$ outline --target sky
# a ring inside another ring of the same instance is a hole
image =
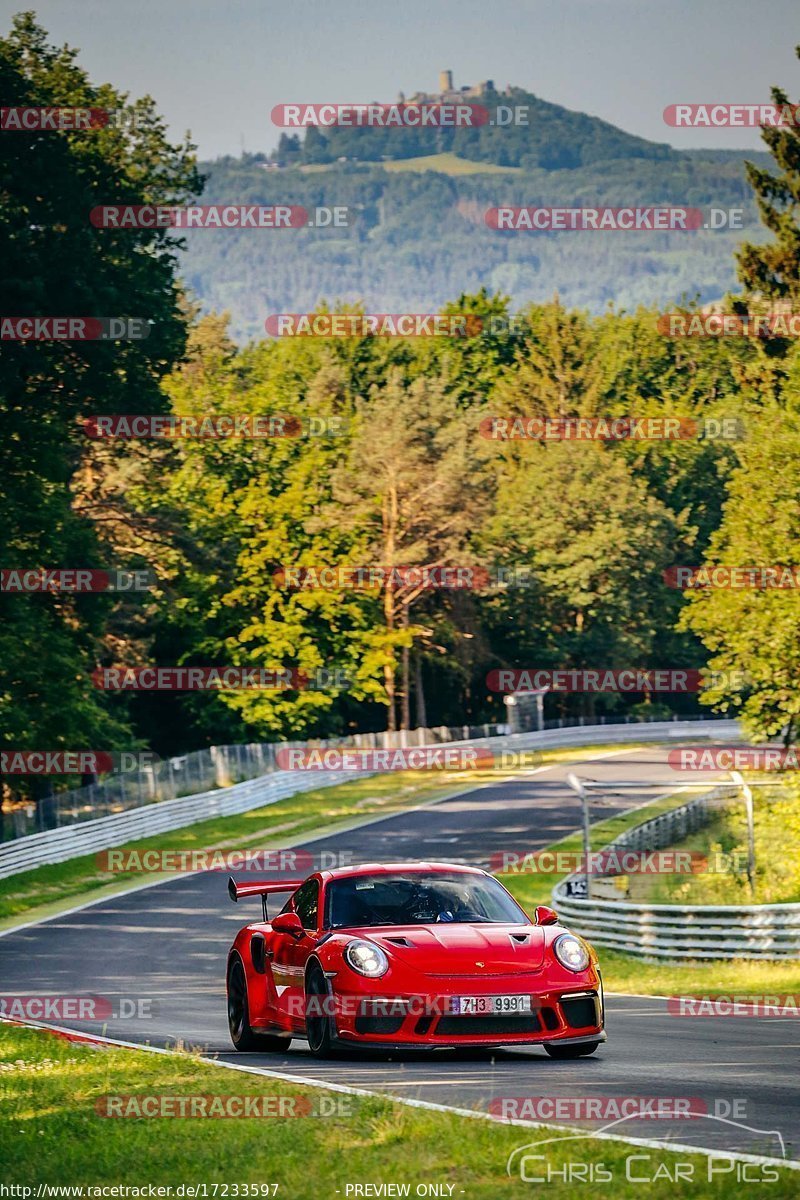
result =
[[[269,112],[278,102],[393,102],[399,91],[436,90],[439,71],[451,68],[456,86],[492,79],[499,88],[514,83],[544,99],[603,118],[632,133],[681,148],[754,148],[761,145],[757,129],[677,130],[664,125],[662,110],[672,103],[749,103],[769,101],[769,87],[778,83],[795,100],[800,92],[800,67],[793,48],[800,39],[799,0],[526,0],[297,0],[38,0],[0,0],[0,29],[5,33],[15,12],[30,6],[56,43],[80,48],[79,60],[95,82],[110,82],[134,96],[151,93],[177,141],[189,130],[202,158],[273,149],[281,132],[272,125]]]

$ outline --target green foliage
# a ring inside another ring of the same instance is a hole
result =
[[[518,87],[502,95],[492,89],[463,102],[476,105],[472,128],[464,124],[437,127],[327,127],[323,131],[310,125],[302,145],[301,160],[307,163],[331,163],[341,158],[365,162],[405,159],[448,152],[473,161],[495,163],[503,166],[562,170],[605,161],[628,158],[671,162],[680,155],[666,144],[656,144],[631,135],[600,119],[547,102]],[[525,109],[525,121],[501,123],[495,117],[498,105]],[[276,154],[277,161],[284,161],[293,148],[284,142]],[[489,110],[490,121],[480,124],[482,107]]]
[[[527,598],[513,625],[516,638],[528,647],[541,666],[613,668],[653,662],[660,657],[657,642],[664,618],[664,590],[661,573],[670,559],[676,531],[675,517],[649,492],[645,481],[634,476],[623,457],[595,444],[557,443],[550,445],[533,445],[502,468],[496,514],[487,531],[493,541],[512,561],[526,563],[536,579],[535,623],[529,620],[535,605]],[[586,695],[587,711],[593,712],[593,696]],[[501,606],[503,624],[512,616]]]
[[[773,161],[769,168],[752,162],[746,164],[748,179],[755,193],[761,222],[774,236],[775,240],[765,245],[743,244],[737,254],[740,278],[748,291],[763,294],[774,299],[796,301],[800,296],[800,230],[797,225],[800,218],[800,131],[792,121],[787,126],[767,127],[762,128],[762,138],[769,150]],[[789,106],[788,96],[782,88],[772,88],[772,100],[780,109]],[[800,59],[800,45],[795,52]]]
[[[86,214],[101,201],[183,203],[201,187],[189,146],[171,146],[151,99],[136,102],[144,122],[135,132],[23,133],[0,140],[7,183],[0,197],[11,313],[145,315],[153,326],[145,342],[7,343],[0,369],[3,562],[9,566],[152,566],[158,587],[140,601],[59,595],[1,597],[0,735],[10,745],[43,749],[144,742],[169,753],[215,742],[341,734],[360,729],[503,720],[502,698],[486,690],[492,667],[691,667],[747,669],[747,686],[710,693],[709,702],[743,715],[756,732],[796,731],[798,655],[796,592],[711,592],[686,596],[665,586],[662,573],[673,565],[792,563],[800,525],[800,355],[791,343],[667,338],[659,330],[654,294],[718,295],[734,282],[719,256],[733,234],[504,235],[486,228],[482,213],[493,204],[662,203],[747,207],[740,155],[679,154],[516,92],[508,102],[533,104],[539,117],[528,129],[435,132],[431,151],[520,169],[504,176],[389,173],[377,165],[325,164],[346,130],[281,141],[287,168],[267,171],[259,154],[213,164],[207,201],[350,206],[356,220],[344,230],[191,232],[181,265],[201,304],[185,299],[176,280],[180,246],[168,230],[95,230]],[[340,670],[349,680],[343,689],[250,690],[111,698],[98,695],[89,682],[94,665],[119,662]],[[777,243],[743,248],[744,280],[764,293],[722,302],[743,305],[796,296],[797,137],[794,129],[765,135],[782,175],[750,168],[762,216]],[[89,82],[68,49],[54,50],[28,14],[0,44],[0,82],[9,103],[122,107],[127,97]],[[492,416],[679,417],[699,425],[735,416],[746,430],[740,444],[704,434],[682,440],[547,444],[486,439],[482,422]],[[470,336],[448,338],[282,338],[237,345],[241,332],[261,333],[269,312],[323,309],[320,293],[334,297],[335,311],[443,311],[472,318]],[[81,417],[123,412],[226,416],[290,415],[304,436],[101,443],[82,436]],[[288,588],[279,574],[284,567],[443,566],[523,568],[531,585],[438,591],[394,581],[370,590]],[[349,131],[378,158],[389,133]],[[560,713],[593,712],[587,697],[560,697]],[[425,151],[416,134],[391,143],[409,157]],[[322,169],[304,172],[295,161],[305,155]]]
[[[734,453],[730,442],[715,440],[547,444],[488,441],[479,432],[487,415],[677,415],[698,420],[739,412],[738,377],[758,364],[753,346],[670,342],[658,333],[656,312],[594,318],[565,310],[559,301],[532,308],[508,329],[506,299],[481,292],[452,303],[447,310],[484,318],[486,333],[462,339],[281,339],[232,352],[218,321],[205,318],[196,329],[189,360],[167,385],[174,411],[337,417],[348,424],[343,436],[184,442],[174,448],[179,462],[149,503],[175,512],[193,550],[183,572],[180,601],[163,613],[159,639],[184,661],[343,669],[351,681],[345,696],[331,692],[242,691],[180,702],[195,728],[225,727],[234,712],[251,735],[330,734],[386,721],[413,722],[411,698],[432,724],[502,719],[501,697],[487,692],[485,676],[493,666],[701,666],[705,655],[691,632],[674,628],[684,597],[663,584],[666,568],[700,559],[721,511]],[[530,588],[494,587],[463,593],[398,586],[364,590],[287,588],[277,577],[281,567],[428,566],[442,563],[526,568]],[[561,712],[594,711],[589,698],[561,697]]]
[[[183,351],[186,321],[178,308],[174,244],[165,232],[117,233],[93,228],[88,212],[101,202],[181,200],[200,186],[189,148],[171,146],[149,98],[135,104],[143,126],[130,134],[110,127],[73,133],[22,132],[0,139],[0,226],[6,283],[4,312],[14,315],[133,316],[152,321],[152,334],[144,341],[111,342],[4,342],[0,373],[0,471],[4,482],[0,511],[3,566],[17,568],[136,566],[143,561],[138,552],[120,562],[115,522],[82,475],[85,440],[78,421],[90,415],[119,411],[157,412],[165,407],[158,383]],[[131,737],[124,713],[97,694],[88,676],[101,658],[108,622],[127,623],[124,604],[113,612],[106,597],[44,594],[0,596],[0,738],[16,748],[118,747]],[[95,87],[74,63],[74,51],[51,48],[31,14],[22,14],[0,46],[0,86],[6,105],[124,107],[127,98],[107,85]]]
[[[786,740],[796,739],[800,709],[800,636],[800,597],[797,589],[713,589],[691,591],[683,623],[701,637],[710,655],[709,666],[720,673],[719,686],[708,692],[707,701],[742,717],[755,735],[776,736],[787,726]],[[796,550],[800,540],[800,416],[775,408],[764,412],[739,450],[739,463],[730,478],[722,524],[712,537],[706,563],[745,567],[783,566],[790,570],[796,565]]]
[[[745,567],[795,567],[800,526],[800,398],[796,347],[783,338],[767,340],[740,371],[744,408],[749,414],[748,437],[739,450],[737,466],[730,477],[722,522],[711,537],[707,563]],[[800,665],[800,601],[796,587],[785,590],[713,590],[693,593],[683,623],[701,637],[711,655],[710,666],[722,673],[718,684],[704,699],[740,716],[756,736],[782,735],[787,743],[797,739],[799,711],[798,672]],[[765,245],[744,244],[738,253],[739,275],[748,292],[739,308],[758,311],[771,304],[786,310],[800,295],[800,135],[792,123],[788,127],[762,128],[762,137],[773,158],[770,170],[748,162],[748,178],[756,194],[760,219],[774,238]],[[779,108],[789,104],[783,89],[772,88],[772,100]]]

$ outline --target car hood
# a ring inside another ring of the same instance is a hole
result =
[[[540,971],[543,965],[545,941],[544,931],[537,926],[480,924],[437,924],[420,926],[369,928],[364,930],[364,936],[378,943],[392,958],[424,974],[432,976],[503,974]]]

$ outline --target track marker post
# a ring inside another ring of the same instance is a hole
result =
[[[571,771],[566,777],[567,784],[578,794],[582,804],[582,820],[583,850],[585,869],[585,894],[587,900],[591,898],[590,847],[590,825],[589,794],[582,781]]]
[[[756,866],[755,851],[753,793],[750,787],[745,781],[741,772],[734,770],[730,772],[733,782],[741,788],[744,795],[748,835],[748,861],[747,872],[751,895],[752,899],[755,894],[755,872]]]

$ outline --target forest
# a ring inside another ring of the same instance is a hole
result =
[[[397,175],[386,192],[378,168],[340,170],[335,202],[360,205],[365,221],[347,232],[357,247],[378,245],[384,289],[347,300],[350,245],[314,241],[306,255],[285,231],[286,272],[272,260],[269,301],[280,310],[399,311],[395,305],[467,317],[467,336],[240,338],[241,326],[269,314],[252,281],[261,272],[256,233],[195,231],[182,239],[169,229],[95,229],[86,216],[96,204],[245,200],[329,203],[326,176],[264,171],[257,163],[220,165],[204,187],[191,145],[170,143],[152,100],[136,101],[148,118],[135,129],[0,138],[4,184],[0,221],[7,251],[8,313],[146,318],[151,335],[139,340],[7,342],[0,363],[3,564],[6,570],[72,568],[143,571],[144,589],[79,595],[65,590],[0,594],[0,737],[4,746],[26,749],[147,747],[168,754],[201,746],[435,724],[502,720],[503,697],[486,682],[496,669],[714,669],[719,680],[701,695],[553,693],[547,715],[715,710],[743,716],[754,733],[794,737],[798,708],[797,590],[674,587],[678,567],[792,564],[800,530],[800,352],[786,337],[669,337],[658,319],[678,307],[695,312],[692,298],[587,311],[567,292],[521,303],[507,272],[527,270],[531,251],[521,236],[507,243],[506,277],[481,267],[484,231],[453,213],[484,201],[488,180]],[[764,130],[769,165],[716,162],[717,192],[704,192],[703,171],[691,163],[642,159],[643,176],[627,178],[630,202],[677,201],[748,205],[764,228],[734,235],[728,273],[739,289],[720,306],[742,314],[792,308],[800,285],[797,227],[800,138],[796,129]],[[0,45],[0,83],[16,104],[121,106],[128,99],[88,75],[27,16]],[[296,687],[112,693],[96,686],[98,671],[147,666],[292,671]],[[677,420],[681,437],[508,438],[485,436],[494,419]],[[123,414],[170,418],[173,436],[98,436],[98,418]],[[625,291],[608,236],[593,241],[594,267],[613,300]],[[213,255],[226,253],[225,277],[210,313],[197,283]],[[180,436],[181,421],[229,418],[233,436]],[[472,586],[427,586],[420,573],[470,568]],[[332,586],[296,586],[286,572],[335,568]],[[623,165],[594,174],[593,202],[612,196]],[[509,180],[504,200],[533,203],[529,177]],[[352,587],[348,571],[381,567],[368,586]],[[591,270],[582,241],[572,265],[575,280]],[[336,686],[305,687],[298,680],[333,671]],[[459,287],[461,248],[473,286]],[[651,243],[631,255],[641,265],[656,254]],[[705,271],[701,240],[692,271]],[[568,254],[548,238],[550,254]]]

